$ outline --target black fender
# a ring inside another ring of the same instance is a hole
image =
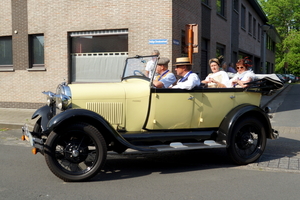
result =
[[[266,133],[266,137],[269,138],[274,139],[273,132],[269,118],[267,114],[259,107],[254,105],[248,104],[242,104],[232,109],[225,117],[221,123],[219,127],[217,141],[221,141],[220,142],[225,140],[228,147],[230,145],[229,143],[232,131],[238,120],[244,117],[250,116],[254,116],[261,121],[264,126]]]
[[[51,107],[47,105],[44,106],[36,110],[33,114],[31,119],[34,119],[39,116],[41,117],[41,127],[44,132],[47,128],[47,125],[49,121],[54,115],[53,111],[53,107]]]
[[[139,147],[132,144],[122,137],[122,136],[118,131],[113,128],[111,124],[104,119],[101,115],[90,110],[84,109],[69,109],[54,116],[48,123],[47,128],[47,132],[49,133],[69,123],[84,122],[85,122],[94,126],[101,132],[105,138],[108,137],[113,137],[116,141],[129,148],[135,149],[141,151],[155,151],[155,149],[151,149],[146,147]]]

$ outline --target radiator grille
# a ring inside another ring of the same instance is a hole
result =
[[[86,106],[87,108],[88,109],[93,111],[96,112],[102,116],[109,122],[112,124],[122,124],[123,108],[123,103],[117,102],[87,102]]]

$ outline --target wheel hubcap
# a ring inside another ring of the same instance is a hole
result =
[[[79,146],[80,143],[79,142],[75,140],[76,141],[69,142],[65,149],[64,154],[65,158],[71,162],[74,163],[79,163],[83,161],[87,158],[88,154],[88,149],[86,145],[84,144],[82,144]]]
[[[79,155],[79,151],[77,150],[73,150],[72,153],[73,158],[74,157],[78,157]]]

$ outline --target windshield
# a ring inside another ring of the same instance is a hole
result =
[[[154,74],[155,70],[157,61],[157,56],[155,55],[151,56],[138,56],[130,58],[127,59],[123,75],[123,80],[124,78],[133,77],[142,77],[149,78],[151,79],[155,73]]]

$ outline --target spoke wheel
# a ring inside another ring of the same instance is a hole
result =
[[[94,127],[90,125],[82,123],[74,124],[67,126],[63,129],[55,132],[51,132],[46,142],[45,149],[45,156],[46,162],[51,171],[58,177],[65,181],[84,181],[89,179],[96,175],[101,169],[105,162],[106,158],[107,149],[105,141],[103,137],[98,130]]]
[[[232,160],[237,164],[248,164],[255,161],[261,156],[264,151],[266,144],[266,135],[263,124],[257,119],[253,117],[249,117],[243,119],[236,124],[230,137],[230,143],[227,149],[227,151]]]

